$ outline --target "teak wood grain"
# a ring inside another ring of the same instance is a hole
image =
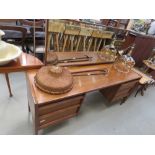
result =
[[[112,65],[113,64],[105,64],[101,65],[88,66],[78,67],[69,67],[69,69],[71,72],[80,71],[88,69],[102,69],[107,68],[109,71],[108,75],[104,76],[105,75],[97,75],[78,77],[74,77],[74,84],[73,89],[69,92],[64,94],[58,95],[53,95],[45,93],[37,88],[34,83],[34,77],[36,74],[37,70],[31,70],[27,71],[27,79],[31,85],[31,93],[32,91],[34,96],[33,96],[36,100],[36,104],[43,104],[48,102],[52,102],[75,96],[81,94],[82,94],[95,90],[101,89],[112,86],[116,85],[130,81],[140,79],[140,75],[139,75],[133,71],[128,72],[130,73],[124,74],[120,73],[115,70]]]
[[[29,70],[33,69],[37,69],[41,67],[42,65],[43,67],[43,63],[37,58],[29,54],[23,53],[22,53],[20,57],[15,60],[12,61],[8,64],[4,66],[0,66],[0,73],[5,73],[16,72]]]
[[[22,53],[20,57],[15,60],[12,61],[8,64],[4,66],[0,66],[0,73],[4,73],[5,75],[6,80],[10,96],[11,98],[13,95],[11,89],[8,73],[14,72],[25,71],[31,69],[37,69],[41,67],[42,65],[43,67],[43,63],[37,58],[29,54],[23,53]]]
[[[131,93],[135,85],[139,80],[141,76],[131,70],[130,72],[126,74],[117,72],[114,68],[112,64],[102,64],[102,65],[80,66],[81,67],[75,66],[69,67],[69,69],[72,73],[74,72],[88,70],[102,69],[106,68],[110,71],[109,72],[106,76],[104,75],[79,76],[74,77],[74,84],[73,89],[69,92],[64,94],[58,95],[53,95],[45,93],[37,88],[34,83],[34,77],[36,74],[37,70],[31,70],[27,71],[28,101],[31,112],[32,112],[33,122],[35,130],[35,134],[39,134],[38,133],[39,130],[58,123],[65,120],[77,115],[81,106],[81,104],[83,100],[86,93],[92,91],[97,90],[101,90],[101,91],[106,97],[112,101],[123,99],[123,103]]]

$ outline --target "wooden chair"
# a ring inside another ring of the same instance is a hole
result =
[[[10,26],[0,25],[0,29],[3,30],[4,30],[5,33],[5,37],[4,35],[3,40],[9,43],[12,43],[18,46],[22,46],[21,47],[24,52],[26,52],[25,47],[25,39],[27,34],[27,30],[24,28],[20,26]]]
[[[114,43],[114,45],[117,50],[117,51],[121,50],[123,45],[125,41],[125,39],[121,40],[120,39],[116,39]]]
[[[41,19],[19,19],[18,22],[18,24],[27,29],[27,36],[25,41],[26,47],[27,52],[32,51],[34,54],[34,49],[36,49],[36,52],[40,47],[37,46],[44,45],[45,35],[44,30],[44,26],[45,20]],[[35,26],[35,30],[34,28]]]
[[[106,44],[107,39],[108,40],[112,41],[112,40],[114,33],[110,31],[102,31],[101,34],[102,32],[102,36],[103,44],[102,42],[101,46],[98,46],[97,51],[100,49],[102,49]]]
[[[26,25],[24,26],[28,25],[26,26],[31,26],[31,28],[34,24],[34,19],[29,20],[27,19],[20,19],[17,21],[19,21],[21,25]],[[44,21],[45,20],[41,19],[36,20],[35,18],[35,23],[36,27],[42,27],[44,25]]]
[[[42,61],[44,60],[45,48],[45,37],[44,28],[42,27],[35,27],[35,33],[34,31],[34,27],[31,27],[30,30],[32,37],[33,39],[34,37],[34,40],[30,42],[27,42],[26,45],[27,50],[29,53],[30,54],[31,54],[38,58]],[[40,39],[36,39],[36,33],[44,34],[41,36],[44,38]]]
[[[103,46],[105,46],[106,39],[112,39],[113,33],[114,32],[107,31],[97,30],[93,30],[92,37],[92,38],[89,43],[87,51],[100,51],[98,50],[103,48],[101,48],[101,44]]]
[[[65,24],[63,22],[55,20],[48,20],[47,23],[47,38],[46,38],[48,41],[47,46],[48,50],[51,50],[51,43],[52,43],[54,51],[61,51],[62,49],[62,36],[65,29]]]
[[[78,41],[77,42],[75,51],[86,51],[89,39],[92,34],[93,30],[93,29],[88,28],[84,27],[81,27],[80,32],[78,36]]]
[[[63,37],[64,41],[63,42],[63,46],[62,51],[71,51],[75,50],[75,45],[77,42],[77,36],[79,35],[80,31],[80,27],[78,26],[71,25],[67,25],[66,24],[64,33]]]
[[[151,76],[144,73],[137,69],[133,68],[133,70],[137,73],[143,77],[139,80],[139,83],[135,96],[136,97],[138,93],[141,93],[142,96],[144,96],[144,90],[145,92],[147,88],[152,85],[155,85],[155,81]]]

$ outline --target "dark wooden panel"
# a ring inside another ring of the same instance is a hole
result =
[[[120,86],[118,90],[119,91],[125,90],[130,88],[134,86],[138,81],[130,81],[132,82],[125,83]]]
[[[136,62],[136,66],[141,67],[143,64],[143,60],[144,60],[148,59],[151,55],[152,54],[152,50],[155,46],[155,37],[153,37],[141,34],[134,32],[130,32],[130,30],[127,36],[123,45],[122,44],[122,49],[124,49],[128,47],[132,44],[134,43],[135,45],[135,47],[133,51],[132,56]]]
[[[49,126],[57,124],[68,119],[73,117],[77,115],[75,112],[74,114],[68,115],[66,116],[53,121],[51,121],[45,124],[41,125],[38,129],[38,130],[41,129],[45,128]]]
[[[109,102],[112,102],[123,99],[124,97],[128,97],[130,94],[130,90],[135,87],[135,86],[138,81],[139,80],[134,80],[136,81],[132,81],[122,84],[112,87],[110,87],[99,91],[105,96],[103,97],[106,97]]]
[[[141,67],[143,64],[143,60],[144,60],[148,59],[151,55],[152,51],[155,46],[155,38],[150,38],[139,36],[140,37],[136,37],[135,42],[136,45],[134,50],[133,51],[132,57],[133,57],[136,62],[136,66]]]
[[[46,114],[50,113],[54,111],[61,110],[59,109],[67,108],[67,107],[80,104],[82,99],[85,97],[83,96],[78,96],[78,97],[67,99],[59,102],[47,104],[47,105],[39,107],[39,114],[40,116]]]
[[[76,105],[74,106],[73,106],[63,109],[57,111],[44,115],[43,115],[39,117],[39,121],[40,125],[42,125],[55,120],[65,117],[69,115],[71,115],[77,113],[78,107],[81,105]]]

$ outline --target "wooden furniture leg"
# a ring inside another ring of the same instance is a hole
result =
[[[64,42],[62,51],[64,51],[65,50],[68,37],[68,35],[64,37]]]
[[[56,34],[56,41],[57,51],[59,52],[60,51],[59,44],[59,34]]]
[[[95,38],[94,45],[94,53],[96,51],[97,39],[98,38]]]
[[[90,38],[87,51],[91,51],[90,50],[92,44],[92,40],[93,42],[92,38]]]
[[[86,37],[84,35],[83,42],[83,51],[86,51]]]
[[[80,40],[81,40],[81,36],[79,36],[76,46],[76,51],[78,51]]]
[[[102,39],[101,40],[100,38],[99,43],[97,47],[97,50],[95,51],[99,51],[101,45]]]
[[[144,91],[146,90],[147,86],[147,84],[143,84],[142,86],[141,84],[137,91],[135,95],[135,98],[140,91],[142,97],[143,95],[144,97]]]
[[[8,73],[5,73],[5,76],[8,88],[10,96],[11,98],[13,95],[11,91],[11,86],[10,85]]]

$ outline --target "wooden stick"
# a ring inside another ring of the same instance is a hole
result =
[[[90,51],[90,46],[91,48],[93,38],[90,38],[90,40],[87,51]]]
[[[76,47],[76,51],[78,51],[80,40],[81,42],[81,36],[79,36]]]
[[[59,46],[59,34],[57,32],[56,37],[56,41],[57,51],[59,52],[60,51]]]
[[[64,42],[62,51],[64,52],[66,46],[67,38],[68,40],[68,35],[65,35],[64,38]]]
[[[83,41],[83,51],[86,51],[86,36],[84,36]]]
[[[94,51],[96,51],[97,38],[95,38],[94,47]]]
[[[74,36],[71,36],[71,39],[70,50],[73,51],[73,46]]]
[[[100,38],[99,43],[97,47],[97,50],[98,52],[101,45],[102,39],[101,40]]]

